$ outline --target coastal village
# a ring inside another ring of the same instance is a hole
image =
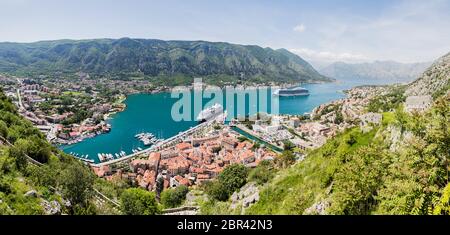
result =
[[[105,83],[109,87],[100,87],[96,81],[87,79],[85,74],[79,74],[81,78],[85,78],[77,82],[53,82],[42,77],[37,79],[1,76],[0,81],[7,96],[10,97],[17,106],[20,114],[31,122],[47,136],[47,140],[55,144],[73,144],[100,134],[109,132],[111,127],[104,121],[113,113],[123,111],[126,106],[121,102],[124,98],[124,94],[111,92],[112,87],[115,83]]]

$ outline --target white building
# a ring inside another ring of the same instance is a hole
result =
[[[432,97],[429,95],[425,95],[427,96],[410,96],[406,98],[405,107],[406,112],[422,112],[430,108],[433,100],[432,101]]]

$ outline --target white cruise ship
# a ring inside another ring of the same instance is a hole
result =
[[[297,87],[293,88],[289,88],[277,89],[273,94],[277,96],[307,96],[309,95],[309,91],[307,89],[300,87]]]
[[[203,122],[208,121],[218,116],[219,115],[223,114],[223,106],[217,103],[210,107],[205,109],[201,111],[197,117],[197,121],[199,122]]]

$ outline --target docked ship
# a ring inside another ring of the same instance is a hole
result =
[[[307,89],[300,87],[296,87],[292,88],[287,88],[277,89],[273,94],[277,96],[307,96],[309,95],[309,91]]]
[[[203,122],[211,120],[216,117],[222,114],[223,114],[223,106],[217,103],[212,106],[201,111],[197,117],[197,121],[199,122]]]

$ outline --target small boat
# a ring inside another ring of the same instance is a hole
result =
[[[94,160],[90,159],[80,159],[80,160],[90,163],[94,163]]]

